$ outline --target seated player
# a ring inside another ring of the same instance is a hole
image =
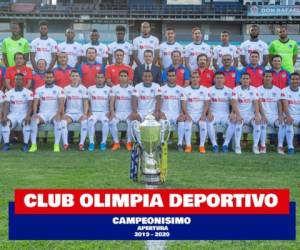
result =
[[[176,84],[176,70],[171,68],[167,71],[167,83],[161,87],[161,108],[160,119],[169,121],[172,126],[177,124],[178,134],[178,151],[183,151],[183,147],[182,147],[184,135],[184,115],[181,108],[182,104],[183,94],[183,88]]]
[[[153,79],[151,71],[147,70],[143,72],[143,81],[135,86],[133,91],[132,98],[132,112],[130,116],[132,120],[137,120],[141,122],[144,121],[145,117],[149,114],[153,114],[157,120],[160,118],[160,112],[161,90],[159,84],[152,82]]]
[[[30,119],[32,111],[33,93],[29,90],[23,87],[24,75],[21,73],[17,73],[14,79],[15,83],[15,87],[6,92],[5,97],[5,102],[3,106],[2,130],[3,138],[4,142],[3,151],[9,151],[9,141],[11,129],[13,129],[18,125],[23,126],[23,136],[24,140],[23,151],[26,152],[28,151],[29,147],[28,145],[30,136]]]
[[[234,114],[236,115],[235,136],[235,153],[241,154],[241,148],[240,144],[243,126],[245,124],[252,125],[253,129],[253,154],[260,154],[258,146],[261,132],[261,119],[259,111],[258,95],[256,87],[250,86],[250,82],[251,82],[249,73],[242,73],[240,81],[241,85],[234,88],[232,98],[234,101],[232,106]]]
[[[80,132],[80,137],[79,148],[78,146],[79,151],[84,151],[84,143],[87,135],[88,123],[87,118],[89,106],[88,103],[88,97],[87,88],[80,84],[81,80],[79,73],[75,70],[71,70],[71,84],[64,88],[64,92],[66,101],[65,100],[66,111],[62,119],[61,124],[62,137],[64,150],[68,150],[69,146],[68,139],[68,124],[76,122],[80,122],[81,129]]]
[[[54,145],[54,152],[60,152],[60,146],[59,146],[61,135],[61,115],[63,110],[64,100],[64,96],[63,89],[55,85],[54,79],[54,75],[52,71],[47,71],[45,74],[45,86],[40,87],[36,89],[34,98],[33,109],[33,115],[31,119],[31,146],[29,152],[37,152],[37,144],[38,124],[54,123],[54,136],[55,140]]]
[[[207,126],[209,138],[210,138],[213,148],[213,152],[216,153],[220,150],[217,143],[216,136],[215,125],[220,125],[226,127],[225,140],[222,147],[223,154],[228,152],[228,145],[234,133],[235,129],[234,117],[230,113],[230,107],[232,100],[232,92],[231,88],[225,86],[225,79],[224,73],[218,71],[215,75],[215,85],[210,88],[209,89],[210,102],[209,106]]]
[[[122,121],[127,122],[127,140],[126,147],[128,151],[132,150],[132,137],[131,122],[130,115],[132,111],[131,102],[134,87],[128,83],[130,82],[129,76],[129,72],[125,70],[121,70],[119,74],[119,80],[120,84],[112,87],[110,95],[110,129],[113,141],[114,142],[112,148],[113,151],[120,149],[120,145],[119,141],[117,124]]]
[[[95,134],[95,126],[97,122],[101,122],[102,126],[102,140],[98,148],[102,151],[106,150],[106,143],[108,135],[109,127],[109,99],[110,87],[105,85],[105,77],[103,73],[97,73],[96,78],[96,85],[88,88],[88,95],[90,111],[91,112],[88,119],[88,128],[89,144],[88,151],[93,152],[95,148],[94,140]]]
[[[300,87],[299,89],[300,83],[300,77],[299,73],[295,73],[297,72],[291,74],[291,81],[290,86],[287,87],[282,90],[281,96],[283,107],[283,111],[285,115],[285,119],[286,139],[288,146],[288,154],[294,154],[294,147],[293,143],[294,135],[294,126],[295,126],[299,127],[300,123]],[[278,142],[278,147],[281,147],[281,150],[278,150],[278,153],[282,154],[284,152],[282,147],[283,145],[283,141]]]
[[[206,153],[204,146],[207,134],[207,130],[206,115],[208,111],[209,102],[208,89],[205,87],[199,85],[199,73],[196,71],[192,73],[191,80],[191,85],[185,88],[184,91],[182,108],[185,116],[185,138],[186,144],[185,153],[192,153],[191,139],[192,133],[192,124],[195,123],[199,125],[200,135],[200,144],[198,149],[200,153]]]
[[[238,84],[239,76],[240,72],[239,71],[236,67],[232,65],[233,61],[232,55],[228,54],[226,54],[222,56],[222,67],[221,67],[216,71],[223,73],[225,78],[225,83],[224,85],[229,88],[232,89]]]
[[[290,82],[290,73],[282,68],[282,57],[279,55],[273,55],[271,58],[271,62],[269,63],[273,66],[272,67],[271,71],[273,75],[272,81],[273,85],[274,85],[279,88],[282,89],[288,86]]]
[[[263,86],[256,88],[259,96],[259,100],[261,119],[261,125],[260,148],[260,153],[266,153],[266,143],[267,127],[269,126],[275,128],[279,127],[278,136],[278,141],[283,143],[284,138],[285,134],[283,118],[281,102],[280,100],[281,96],[281,90],[277,87],[272,84],[272,71],[265,71],[263,78]],[[278,152],[283,152],[282,144],[278,148]]]

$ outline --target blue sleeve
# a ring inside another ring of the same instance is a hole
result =
[[[190,80],[190,73],[189,69],[185,68],[184,75],[184,80]]]
[[[101,70],[104,75],[105,75],[106,67],[105,63],[104,65],[103,63],[102,65],[101,68],[102,66]]]
[[[78,64],[77,70],[80,75],[81,78],[82,76],[82,64],[80,64],[79,66]]]
[[[240,80],[241,76],[245,71],[246,73],[246,68],[244,68],[240,70],[236,69],[236,85],[239,85],[240,84]]]
[[[4,67],[2,67],[2,74],[3,78],[5,78],[6,70],[6,68]]]
[[[168,70],[164,69],[162,75],[162,81],[165,82],[167,81],[167,71]]]
[[[291,76],[289,72],[287,71],[286,70],[287,76],[287,86],[291,85],[290,84]]]

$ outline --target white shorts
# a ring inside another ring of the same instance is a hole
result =
[[[108,117],[106,115],[107,112],[92,112],[92,114],[90,118],[95,120],[96,122],[100,121],[101,122],[108,121]]]
[[[81,113],[66,113],[65,115],[71,118],[72,122],[79,122],[80,118],[84,115]]]
[[[293,125],[295,126],[299,126],[300,122],[300,116],[292,116],[293,120]]]
[[[179,114],[177,113],[164,113],[167,119],[170,123],[172,125],[176,125],[178,120]]]
[[[25,119],[26,115],[17,113],[16,114],[14,113],[9,113],[7,117],[10,120],[11,124],[11,128],[15,128],[18,125],[22,126],[23,124],[23,120]]]
[[[127,121],[130,114],[130,112],[117,112],[119,113],[115,113],[116,119],[118,122],[123,121]]]
[[[279,127],[279,123],[278,118],[277,116],[269,116],[268,118],[267,116],[268,124],[267,122],[268,126],[275,128],[275,127]]]
[[[53,118],[55,117],[56,113],[38,113],[37,115],[42,118],[42,120],[45,122],[43,123],[48,123],[52,122]]]
[[[192,119],[193,124],[194,123],[198,123],[200,119],[201,115],[202,114],[189,114]]]
[[[224,116],[214,116],[214,117],[213,121],[212,121],[214,125],[228,126],[229,124],[229,119],[228,115]]]
[[[254,114],[248,114],[250,115],[244,114],[246,115],[242,114],[241,115],[241,116],[243,120],[243,124],[250,125],[252,125],[252,121],[254,117]]]

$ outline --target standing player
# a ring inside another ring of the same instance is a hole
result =
[[[272,41],[272,42],[269,47],[270,59],[271,62],[272,56],[277,54],[281,56],[282,58],[282,68],[286,70],[290,73],[294,72],[294,66],[296,62],[298,54],[298,46],[297,42],[293,40],[288,38],[288,34],[287,27],[285,26],[281,26],[278,31],[279,35],[279,39],[277,40]]]
[[[300,77],[299,73],[295,73],[297,72],[291,74],[291,81],[290,86],[288,86],[282,90],[281,96],[283,107],[283,111],[285,115],[286,141],[287,139],[288,149],[288,154],[294,154],[294,147],[293,143],[294,135],[294,126],[295,126],[299,127],[300,123],[300,87],[299,89],[300,83]],[[278,144],[278,153],[283,154],[283,140],[281,140]]]
[[[64,99],[64,94],[62,88],[55,85],[54,80],[54,76],[52,71],[47,71],[45,74],[45,86],[40,87],[36,90],[34,98],[33,111],[33,115],[31,119],[31,142],[32,144],[29,152],[37,152],[37,145],[38,125],[41,124],[54,123],[54,136],[55,140],[54,145],[54,152],[60,152],[60,147],[59,145],[61,137],[61,116],[63,111]]]
[[[36,89],[45,85],[45,81],[46,65],[46,61],[43,59],[39,59],[37,62],[37,71],[34,71],[32,74],[32,89],[34,93]]]
[[[3,151],[9,151],[9,141],[11,129],[13,129],[18,125],[23,127],[23,134],[24,140],[23,151],[27,152],[29,148],[30,126],[30,120],[32,109],[33,93],[29,90],[23,87],[24,74],[18,72],[15,76],[16,87],[5,93],[5,102],[3,107],[2,130],[3,138],[4,142]]]
[[[39,24],[40,37],[33,40],[30,45],[30,58],[32,66],[34,70],[37,70],[37,61],[40,59],[45,59],[47,63],[48,70],[51,70],[54,66],[56,62],[57,44],[52,38],[48,37],[48,23],[45,21],[41,21]]]
[[[66,52],[60,52],[57,57],[57,63],[58,61],[57,67],[53,69],[53,71],[55,79],[55,84],[60,87],[63,88],[70,84],[70,74],[72,70],[72,67],[68,65],[68,56]]]
[[[263,67],[267,66],[268,60],[268,45],[257,37],[259,37],[259,31],[260,33],[259,26],[256,24],[252,24],[249,31],[250,39],[242,43],[240,47],[241,51],[240,60],[242,65],[245,67],[250,63],[250,53],[253,51],[257,51],[259,54],[259,62],[258,64]]]
[[[199,27],[194,27],[192,30],[192,34],[193,42],[187,45],[185,49],[185,61],[186,65],[190,71],[191,72],[193,72],[197,67],[197,60],[199,55],[204,53],[207,57],[207,65],[205,66],[209,67],[211,59],[211,47],[203,41],[203,37],[201,31]]]
[[[222,64],[223,66],[218,69],[220,70],[217,70],[217,73],[223,73],[225,77],[225,86],[231,89],[232,89],[238,84],[240,71],[235,67],[233,66],[232,65],[233,60],[231,55],[229,54],[225,54],[222,58]]]
[[[0,90],[0,144],[2,140],[2,119],[3,109],[3,105],[5,97],[4,93]]]
[[[196,71],[198,72],[199,76],[199,80],[200,80],[199,84],[203,86],[208,88],[212,86],[213,85],[214,75],[214,71],[210,69],[209,70],[208,63],[209,65],[208,60],[209,60],[206,54],[199,54],[197,57],[197,66]]]
[[[69,148],[68,137],[68,124],[76,122],[80,122],[81,129],[80,134],[79,151],[84,151],[84,143],[87,135],[88,123],[87,118],[89,108],[88,101],[88,97],[87,88],[80,84],[81,80],[79,73],[75,70],[72,70],[71,75],[71,84],[64,88],[64,90],[66,101],[65,105],[66,109],[65,114],[61,122],[62,136],[64,150],[67,150]]]
[[[58,53],[65,52],[67,55],[68,61],[68,65],[73,68],[75,68],[79,66],[81,62],[82,58],[82,56],[84,56],[83,48],[82,45],[75,41],[74,42],[75,34],[74,29],[68,28],[65,33],[66,39],[67,40],[63,42],[58,45]]]
[[[138,66],[145,63],[144,58],[144,53],[147,49],[152,51],[154,55],[153,64],[157,64],[156,63],[159,57],[159,42],[158,38],[152,35],[151,34],[151,28],[150,23],[146,22],[141,23],[141,35],[137,37],[133,40],[133,57],[135,61]]]
[[[236,46],[230,44],[229,41],[229,32],[227,31],[223,31],[220,36],[221,40],[221,45],[216,46],[213,50],[213,65],[216,70],[218,70],[222,65],[222,59],[224,55],[230,55],[233,59],[233,65],[230,65],[235,67],[239,66],[238,65],[239,54]]]
[[[96,85],[88,88],[88,96],[90,111],[91,113],[88,119],[88,128],[89,144],[88,151],[93,152],[95,148],[94,138],[95,136],[95,126],[97,122],[101,122],[102,126],[102,140],[98,148],[102,151],[106,150],[106,144],[109,128],[109,100],[110,88],[105,85],[105,76],[101,73],[97,73],[96,78]]]
[[[232,107],[234,112],[236,116],[235,135],[235,153],[241,154],[241,148],[240,144],[242,132],[243,124],[252,125],[253,129],[253,154],[259,154],[259,149],[258,145],[261,133],[261,119],[259,111],[259,99],[257,91],[255,87],[249,85],[251,81],[249,73],[244,72],[241,76],[241,85],[234,88],[232,95],[232,99],[234,100]]]
[[[5,78],[6,68],[0,65],[0,91],[5,89]]]
[[[172,52],[177,51],[181,52],[180,53],[180,62],[178,63],[182,64],[183,62],[183,52],[184,54],[183,46],[177,42],[176,41],[176,36],[175,29],[170,27],[166,29],[165,34],[167,41],[164,42],[160,44],[160,63],[161,69],[164,69],[168,67],[172,64],[173,60],[172,59]]]
[[[185,153],[192,153],[191,139],[192,133],[192,126],[194,122],[199,126],[200,134],[200,143],[198,149],[200,153],[206,153],[204,146],[207,134],[207,130],[206,115],[208,111],[209,98],[208,93],[208,89],[205,87],[199,85],[199,73],[196,71],[192,73],[191,80],[191,85],[187,87],[183,90],[183,98],[182,108],[185,115],[185,121],[184,125],[185,129],[185,138],[186,144]]]
[[[259,96],[259,100],[261,119],[261,126],[260,149],[260,153],[266,153],[266,143],[267,127],[269,126],[273,128],[279,128],[278,135],[278,140],[283,142],[285,134],[284,121],[283,117],[281,101],[280,102],[281,96],[281,90],[277,87],[272,84],[272,71],[265,71],[263,78],[263,86],[260,86],[257,90]],[[278,152],[283,152],[282,145],[278,148]]]
[[[290,81],[290,73],[282,68],[282,57],[279,55],[273,55],[271,61],[272,70],[271,68],[272,76],[272,83],[279,88],[282,89],[288,86]]]
[[[185,128],[184,121],[185,118],[181,108],[182,106],[182,100],[184,100],[183,88],[176,84],[176,69],[169,69],[167,73],[167,81],[165,85],[161,89],[161,108],[160,119],[164,120],[168,120],[172,125],[177,125],[178,135],[178,151],[183,151],[183,141]]]
[[[114,42],[109,44],[108,47],[108,60],[110,65],[115,63],[116,61],[116,59],[114,55],[115,51],[120,49],[124,51],[124,63],[128,65],[132,66],[133,62],[132,49],[132,44],[126,41],[125,40],[126,29],[124,26],[118,25],[116,28],[116,33],[117,41]]]
[[[93,29],[90,34],[90,42],[84,45],[83,46],[83,53],[86,57],[85,56],[83,61],[85,61],[87,58],[87,49],[92,48],[94,48],[96,51],[96,62],[99,64],[107,65],[108,51],[107,46],[99,41],[100,37],[100,35],[97,29]]]
[[[126,147],[129,152],[132,148],[132,138],[131,119],[130,115],[132,111],[131,104],[132,96],[134,88],[129,83],[129,79],[127,70],[121,70],[119,74],[120,84],[112,87],[110,97],[110,129],[113,140],[113,145],[112,150],[114,151],[120,148],[120,145],[118,135],[118,131],[117,124],[120,122],[126,122],[127,126],[127,140]]]

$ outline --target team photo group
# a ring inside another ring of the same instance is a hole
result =
[[[141,35],[135,38],[132,43],[125,40],[126,28],[120,25],[116,27],[116,41],[106,45],[102,41],[98,30],[90,30],[90,43],[82,44],[76,42],[76,35],[74,30],[70,28],[66,30],[64,42],[58,43],[48,35],[48,23],[42,20],[39,24],[40,36],[29,43],[22,35],[20,24],[16,22],[11,23],[11,36],[2,40],[2,65],[0,69],[0,141],[3,141],[2,151],[11,150],[11,140],[17,127],[22,128],[24,142],[22,151],[33,153],[38,151],[39,128],[43,124],[53,124],[54,143],[53,152],[68,150],[73,135],[69,128],[72,123],[80,123],[80,134],[78,149],[92,151],[96,150],[105,151],[108,147],[107,138],[111,136],[112,143],[111,150],[115,151],[121,148],[121,138],[125,137],[125,148],[132,151],[132,123],[137,120],[142,122],[149,113],[158,121],[168,120],[174,129],[173,140],[177,139],[177,150],[188,153],[193,151],[192,144],[193,132],[196,132],[199,153],[205,154],[208,142],[214,153],[222,152],[227,153],[232,142],[234,153],[242,154],[242,142],[250,138],[253,142],[251,146],[254,154],[262,154],[267,152],[267,140],[276,141],[277,153],[282,154],[294,154],[294,135],[300,123],[300,74],[294,70],[298,53],[297,42],[289,38],[287,27],[283,25],[278,28],[278,38],[268,45],[259,38],[259,25],[254,24],[250,26],[248,39],[239,46],[231,45],[229,31],[220,32],[220,45],[212,47],[204,41],[204,35],[199,27],[191,27],[191,42],[184,46],[176,41],[176,30],[170,27],[165,30],[165,42],[160,42],[151,32],[151,25],[147,22],[141,23]],[[98,144],[95,139],[97,123],[101,123],[101,139]],[[120,123],[126,124],[126,129],[120,133],[119,128]],[[251,134],[245,133],[244,126],[251,127]],[[219,127],[224,128],[220,133]]]

